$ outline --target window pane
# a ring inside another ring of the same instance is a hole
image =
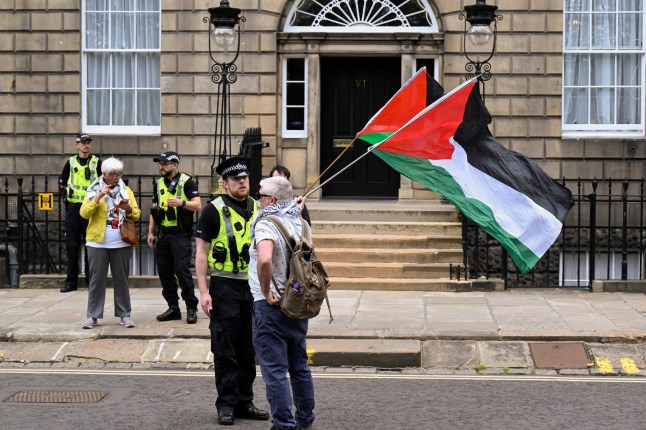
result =
[[[110,90],[87,90],[87,121],[88,125],[109,125],[110,121],[109,115],[110,115]]]
[[[641,105],[640,101],[642,96],[640,88],[635,87],[633,88],[623,88],[619,90],[618,111],[618,115],[617,122],[620,124],[639,124],[641,116]]]
[[[134,80],[135,74],[135,54],[118,53],[113,55],[113,88],[134,88],[135,84]]]
[[[619,0],[619,10],[622,11],[634,11],[639,12],[644,10],[644,4],[643,0]]]
[[[609,49],[616,47],[616,32],[615,28],[616,24],[616,14],[594,14],[592,20],[592,45],[596,48],[605,48]]]
[[[588,106],[588,90],[583,88],[566,88],[564,91],[564,108],[565,124],[587,124],[588,120],[587,116],[589,111]]]
[[[89,11],[105,11],[109,10],[108,5],[108,0],[86,0],[86,10]]]
[[[160,125],[160,94],[159,90],[154,91],[152,90],[141,90],[137,92],[137,125],[148,126],[156,126]]]
[[[138,11],[159,11],[160,9],[159,4],[159,0],[137,0],[136,7]]]
[[[137,88],[160,88],[160,59],[158,54],[154,53],[144,53],[140,54],[137,54]]]
[[[587,86],[589,83],[589,71],[590,61],[588,55],[583,55],[567,54],[565,57],[564,84],[566,86]]]
[[[298,58],[300,59],[287,59],[287,81],[304,81],[305,77],[304,73],[305,65],[304,59]]]
[[[600,54],[590,56],[591,62],[591,86],[613,86],[616,84],[615,67],[615,55],[609,54]]]
[[[590,120],[591,124],[615,124],[615,88],[608,89],[604,88],[591,88],[590,93],[591,97],[590,102]]]
[[[135,0],[110,0],[111,6],[111,10],[116,11],[130,11],[134,10]]]
[[[304,106],[305,102],[305,98],[304,89],[305,88],[304,83],[287,83],[287,105],[292,106],[296,105],[300,106]]]
[[[636,54],[625,54],[618,57],[618,85],[639,86],[642,84],[642,78],[643,74],[641,68],[640,56]]]
[[[287,115],[286,130],[304,130],[304,108],[287,108]]]
[[[566,19],[565,40],[566,48],[589,48],[590,44],[590,14],[581,14],[577,13],[575,14],[566,14]]]
[[[590,0],[567,0],[565,3],[565,7],[566,11],[589,11],[590,9]]]
[[[137,34],[136,47],[139,49],[159,49],[160,45],[159,40],[159,25],[160,25],[158,13],[139,13],[136,18],[137,24]]]
[[[104,53],[89,53],[87,56],[87,86],[90,88],[110,88],[110,76],[109,72],[110,58],[110,54]]]
[[[105,13],[88,13],[86,16],[86,45],[87,49],[104,49],[108,48],[109,23],[108,19],[109,15]]]
[[[131,90],[114,90],[113,92],[112,109],[113,125],[134,125],[135,123],[134,119],[135,117],[133,113],[135,105],[135,91]]]
[[[133,14],[125,13],[111,13],[112,24],[112,28],[110,44],[110,48],[115,49],[133,49],[135,46],[134,40],[135,32],[134,18]]]
[[[619,35],[620,38],[619,43],[619,48],[628,49],[640,49],[643,44],[643,14],[619,14],[619,26],[620,30]]]
[[[615,2],[618,0],[592,0],[592,4],[593,8],[594,11],[605,12],[615,11]]]

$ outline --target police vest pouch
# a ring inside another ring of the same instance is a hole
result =
[[[327,290],[330,284],[327,272],[311,245],[311,232],[307,223],[302,222],[302,235],[300,240],[296,241],[289,235],[285,227],[278,217],[268,215],[265,219],[276,225],[291,252],[288,262],[288,269],[287,280],[284,292],[280,295],[280,290],[274,278],[272,279],[280,297],[280,304],[281,310],[286,316],[296,319],[309,319],[317,316],[320,312],[324,299],[326,302],[330,317],[330,324],[333,319],[327,294]]]
[[[137,234],[135,222],[129,219],[124,217],[120,226],[121,239],[130,245],[137,245],[138,241],[138,236]]]

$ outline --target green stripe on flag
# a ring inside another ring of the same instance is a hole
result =
[[[537,263],[539,257],[520,241],[501,227],[495,219],[492,209],[487,205],[476,199],[467,197],[460,186],[445,169],[435,166],[425,159],[406,155],[381,151],[377,149],[372,152],[402,174],[438,193],[455,205],[462,213],[499,241],[524,275]]]
[[[395,133],[393,132],[373,132],[375,133],[370,133],[362,135],[359,138],[364,141],[372,145],[379,143],[385,140],[393,134]]]

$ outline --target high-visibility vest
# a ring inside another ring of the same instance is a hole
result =
[[[157,195],[158,207],[163,210],[165,215],[160,223],[164,227],[176,227],[178,224],[178,218],[181,212],[179,211],[177,207],[167,207],[167,200],[171,198],[176,198],[178,195],[183,201],[188,201],[188,200],[184,192],[184,185],[187,180],[191,178],[190,176],[184,173],[180,173],[178,178],[174,178],[171,182],[170,187],[174,189],[172,193],[166,185],[163,177],[159,178],[157,182]],[[175,211],[175,217],[171,216],[172,220],[169,220],[166,214],[170,211]]]
[[[70,173],[66,184],[67,190],[67,201],[73,203],[82,203],[85,197],[89,185],[97,179],[99,175],[97,170],[99,158],[93,155],[91,155],[86,165],[81,165],[78,160],[78,156],[73,156],[69,158]],[[89,169],[89,174],[85,174]]]
[[[216,207],[220,220],[220,229],[217,237],[211,241],[208,257],[208,261],[211,275],[235,279],[248,279],[249,254],[248,254],[251,243],[251,234],[250,230],[251,224],[260,209],[257,201],[248,197],[246,202],[253,205],[253,215],[247,220],[236,212],[234,208],[226,205],[222,197],[218,197],[210,202]]]

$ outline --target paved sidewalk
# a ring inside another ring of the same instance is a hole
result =
[[[330,299],[334,320],[330,325],[326,307],[310,324],[308,347],[312,365],[337,368],[416,368],[426,372],[467,373],[614,374],[646,375],[646,295],[630,293],[591,293],[586,291],[549,289],[454,293],[429,292],[351,291],[330,290]],[[167,308],[159,290],[151,288],[131,289],[134,328],[124,328],[113,315],[112,290],[108,290],[105,316],[93,330],[82,329],[87,301],[87,289],[65,294],[55,289],[0,289],[0,367],[19,366],[26,363],[65,367],[93,364],[104,366],[162,366],[200,368],[212,367],[208,323],[200,309],[198,324],[188,326],[184,320],[160,323],[154,317]],[[531,345],[544,342],[575,343],[583,345],[589,359],[586,368],[559,369],[538,367],[532,354]]]

